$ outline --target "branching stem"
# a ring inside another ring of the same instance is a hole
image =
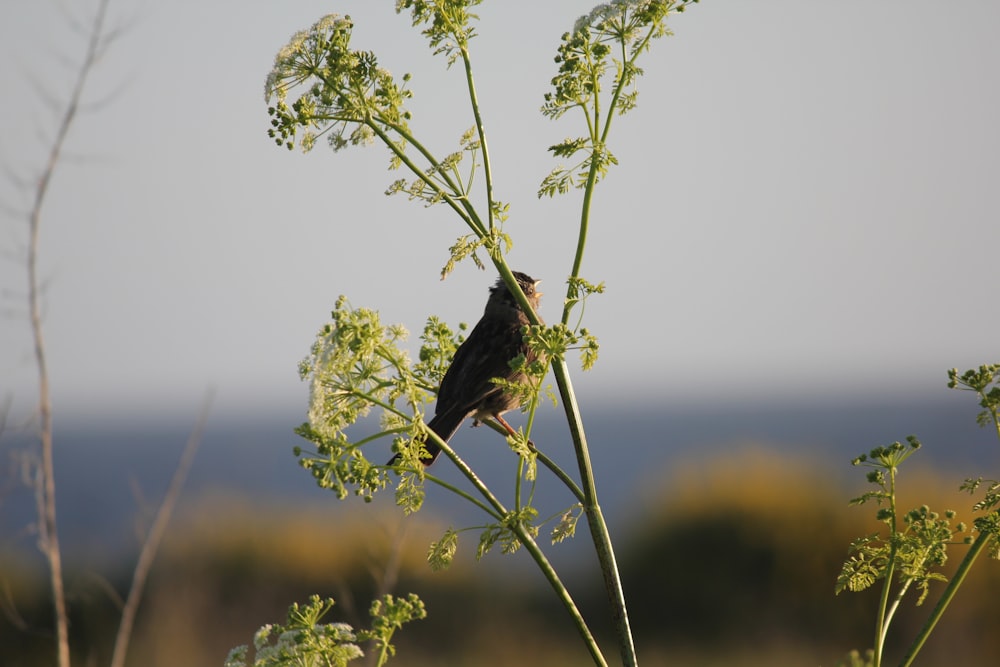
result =
[[[969,549],[932,612],[900,663],[900,667],[909,667],[933,630],[955,595],[974,563],[991,539],[996,537],[991,532],[982,531]]]
[[[487,205],[488,229],[493,232],[495,225],[493,182],[490,159],[484,124],[482,118],[472,71],[471,60],[467,45],[462,44],[461,50],[466,76],[471,105],[479,138],[482,154]]]
[[[598,503],[596,487],[586,436],[565,360],[561,359],[553,362],[553,369],[568,421],[582,480],[583,504],[594,545],[600,564],[616,630],[622,660],[625,667],[637,667],[637,659],[628,616],[625,598],[610,536],[603,514]]]
[[[56,517],[56,492],[53,457],[53,418],[46,350],[42,324],[41,289],[38,273],[39,243],[42,210],[54,172],[59,162],[65,141],[76,117],[86,84],[104,40],[104,26],[109,0],[100,0],[92,23],[85,55],[50,149],[46,164],[39,178],[28,220],[29,228],[27,258],[29,316],[34,346],[35,359],[39,377],[39,404],[42,488],[39,497],[40,544],[49,565],[56,631],[57,664],[61,667],[69,667],[70,659],[67,611]]]
[[[897,544],[896,536],[898,532],[896,509],[896,501],[895,486],[896,470],[895,466],[888,466],[889,505],[890,548],[876,617],[876,629],[873,663],[873,667],[880,667],[884,649],[884,645],[888,630],[888,623],[887,614],[892,583],[895,567]]]
[[[574,600],[543,552],[521,522],[516,522],[512,528],[515,534],[537,565],[569,614],[596,664],[601,667],[607,667],[607,663]],[[450,446],[435,434],[431,434],[436,443],[500,516],[507,516],[509,511]]]

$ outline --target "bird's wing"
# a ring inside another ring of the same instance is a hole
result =
[[[466,416],[487,397],[502,390],[490,380],[494,378],[513,378],[513,373],[508,362],[524,352],[520,334],[521,322],[513,323],[484,318],[479,322],[456,352],[451,364],[443,379],[439,390],[436,409],[437,414],[458,407]],[[498,343],[503,349],[497,349]]]

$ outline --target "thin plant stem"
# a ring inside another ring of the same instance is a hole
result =
[[[566,414],[577,458],[582,484],[582,502],[602,572],[623,663],[626,667],[637,667],[637,658],[630,626],[624,593],[608,528],[597,500],[597,495],[591,460],[579,408],[564,359],[553,359],[552,366]],[[532,323],[538,323],[538,317],[531,308],[521,290],[517,287],[513,292]],[[511,272],[502,258],[495,264],[508,285],[518,285],[511,274],[508,281],[506,274]],[[582,259],[583,246],[579,246],[577,259]]]
[[[583,505],[603,576],[623,663],[627,667],[637,667],[637,658],[629,622],[625,598],[609,532],[597,499],[597,493],[589,451],[581,417],[565,361],[561,359],[553,361],[553,368],[559,391],[562,397],[578,462],[584,497]]]
[[[542,451],[529,438],[528,446],[535,454],[538,460],[556,476],[578,500],[582,504],[585,500],[584,495],[578,484],[564,470]],[[488,420],[483,422],[499,434],[506,436],[506,432],[504,428],[493,420]]]
[[[553,360],[552,366],[563,403],[575,449],[582,483],[583,504],[603,575],[623,663],[628,667],[637,667],[637,658],[630,626],[625,598],[609,532],[598,502],[591,460],[582,421],[565,360]],[[575,301],[573,279],[579,277],[586,245],[592,201],[599,172],[598,161],[592,159],[583,194],[577,243],[572,266],[570,283],[567,289],[567,300],[562,312],[562,324],[568,325],[571,309]],[[595,150],[605,145],[614,117],[613,111],[621,94],[624,83],[622,79],[615,88],[600,136],[596,134],[601,122],[600,95],[593,96],[593,125],[590,124],[590,111],[585,109]],[[636,48],[633,59],[642,51]],[[650,39],[651,31],[645,38],[646,43]],[[596,80],[594,90],[599,90]]]
[[[596,151],[599,141],[602,146],[611,127],[612,114],[609,114],[600,137],[596,134],[600,123],[601,114],[600,95],[595,92],[593,96],[593,121],[591,122],[590,110],[583,106],[589,127],[592,146],[592,157],[586,184],[583,193],[577,244],[571,271],[571,278],[579,277],[586,245],[589,223],[591,204],[599,171],[598,161],[593,159],[593,155]],[[570,313],[574,303],[574,285],[570,280],[567,290],[567,297],[561,320],[564,325],[568,325]],[[591,82],[592,90],[600,91],[599,75],[591,65],[590,71],[595,73]]]
[[[480,238],[487,236],[488,232],[477,212],[462,190],[444,171],[439,169],[440,163],[423,144],[401,126],[380,118],[377,123],[373,120],[366,123],[393,153],[415,175],[442,197],[450,206]],[[407,143],[411,145],[442,175],[454,195],[447,192],[412,161],[391,139],[379,123],[399,134]]]
[[[559,577],[555,569],[522,523],[518,520],[511,527],[518,539],[535,562],[567,611],[596,664],[600,667],[607,667],[607,663],[594,637],[571,595]],[[436,443],[495,510],[502,516],[506,516],[510,513],[506,508],[472,470],[447,443],[434,434]]]
[[[577,243],[571,274],[571,278],[579,278],[589,229],[589,222],[592,200],[599,173],[598,161],[592,159],[583,195]],[[599,136],[598,128],[601,124],[601,116],[600,95],[593,95],[593,122],[588,108],[581,107],[586,117],[594,149],[605,146],[615,117],[614,111],[623,90],[625,81],[623,77],[616,85]],[[574,287],[571,282],[567,290],[567,301],[563,310],[562,323],[568,326],[570,313],[575,302],[573,293]],[[634,65],[635,61],[652,37],[653,32],[651,28],[643,40],[641,48],[633,49],[633,55],[629,60],[629,65]],[[599,90],[599,82],[596,78],[592,83],[594,91]]]
[[[543,575],[549,582],[557,596],[569,612],[595,664],[599,667],[607,667],[607,663],[594,637],[591,633],[568,591],[562,583],[553,567],[532,537],[521,524],[517,524],[514,529],[519,539],[541,570]]]
[[[135,618],[152,564],[198,450],[208,417],[213,395],[209,393],[204,402],[201,413],[189,437],[165,494],[142,546],[125,603],[115,640],[110,667],[123,667],[132,633]]]
[[[873,667],[881,666],[885,640],[888,630],[887,613],[896,557],[896,543],[895,536],[897,532],[895,493],[895,483],[896,469],[894,465],[888,468],[889,476],[890,531],[890,549],[876,616],[876,629],[873,663]]]
[[[592,161],[588,175],[587,183],[584,189],[576,249],[571,272],[571,278],[578,278],[580,274],[588,233],[591,204],[598,174],[598,167],[596,161]],[[574,296],[574,286],[571,280],[567,290],[567,298],[562,315],[562,323],[568,326],[570,312],[575,301]]]
[[[389,656],[388,651],[389,645],[387,641],[382,644],[377,663],[378,666],[384,665],[387,661]]]
[[[494,204],[493,183],[490,160],[485,131],[473,76],[470,56],[467,46],[462,45],[461,50],[466,76],[471,105],[479,138],[482,155],[487,203],[488,209],[487,213],[488,227],[491,232],[494,228]]]
[[[539,461],[544,465],[565,485],[581,504],[585,502],[585,497],[583,492],[571,477],[551,459],[531,443],[529,441],[529,446],[531,447]]]
[[[48,561],[56,630],[56,653],[58,667],[70,667],[70,658],[67,611],[56,515],[56,491],[53,456],[53,417],[46,349],[42,323],[40,285],[38,273],[39,241],[42,209],[66,139],[76,117],[88,78],[94,66],[104,38],[104,24],[109,0],[100,0],[92,24],[85,55],[50,149],[46,164],[39,178],[32,207],[28,217],[29,228],[27,258],[29,316],[34,346],[35,359],[39,377],[39,406],[42,486],[39,504],[40,544]]]
[[[609,532],[597,499],[596,487],[589,450],[577,400],[573,389],[565,359],[553,359],[551,363],[566,415],[577,458],[581,479],[582,500],[604,580],[611,607],[612,620],[615,627],[623,663],[627,667],[637,667],[637,658],[630,626],[624,594]],[[581,226],[574,263],[574,278],[578,275],[586,242],[586,232],[590,203],[597,176],[597,168],[592,164],[584,197],[584,212],[581,216]],[[495,265],[532,324],[539,324],[540,320],[527,300],[503,257],[494,259]],[[569,305],[563,311],[564,325],[569,316]]]
[[[514,499],[515,507],[515,511],[519,512],[522,508],[522,482],[524,474],[525,458],[518,456],[517,469],[515,484]]]
[[[463,498],[478,507],[489,516],[498,521],[502,520],[502,515],[482,501],[460,488],[430,474],[426,474],[425,479]]]
[[[901,662],[899,667],[909,667],[924,644],[957,592],[975,561],[994,535],[985,531],[980,533],[969,549],[936,605],[920,632],[914,640]]]
[[[888,608],[882,626],[882,646],[884,649],[884,643],[888,633],[888,629],[892,623],[892,620],[902,601],[914,580],[909,578],[900,588],[900,589],[894,597],[892,602]]]
[[[923,646],[965,579],[972,566],[989,542],[995,535],[989,531],[981,531],[971,546],[948,584],[921,630],[910,646],[900,663],[900,667],[909,667]],[[1000,438],[1000,420],[996,410],[990,410],[990,416]],[[979,395],[981,399],[986,400],[985,394],[980,391]]]

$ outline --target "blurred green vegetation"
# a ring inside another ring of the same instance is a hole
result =
[[[523,564],[492,556],[479,565],[460,558],[449,572],[432,573],[425,561],[427,547],[444,529],[420,514],[407,520],[374,506],[338,504],[334,509],[262,506],[251,499],[203,498],[173,525],[156,563],[138,620],[128,665],[218,667],[231,647],[249,642],[258,626],[283,618],[288,605],[315,593],[336,598],[335,619],[365,626],[369,599],[385,591],[419,594],[427,604],[429,618],[409,625],[397,635],[398,665],[578,665],[590,660],[540,576]],[[641,661],[648,665],[832,665],[851,649],[869,648],[874,621],[875,593],[833,595],[834,583],[852,537],[877,530],[871,506],[849,507],[847,500],[866,489],[861,469],[846,481],[817,459],[790,459],[764,448],[744,447],[719,460],[698,461],[663,472],[655,488],[638,490],[631,524],[613,527]],[[1000,650],[995,601],[1000,585],[1000,563],[982,559],[927,646],[919,664],[993,664]],[[4,588],[0,632],[3,665],[30,667],[52,664],[52,643],[44,573],[36,565],[0,563]],[[109,580],[90,572],[71,572],[68,579],[75,664],[107,665],[118,617],[115,597],[127,589],[131,565],[125,562]],[[903,509],[926,503],[936,510],[957,509],[962,520],[972,521],[970,497],[957,491],[959,476],[918,469],[916,465],[901,475]],[[609,631],[599,572],[587,564],[574,567],[570,585],[599,636]],[[890,636],[889,660],[917,631],[942,587],[937,585],[924,608],[906,600]],[[589,538],[581,533],[568,546],[589,554]],[[948,565],[957,564],[965,546],[955,545]],[[615,656],[612,640],[604,635],[608,656]]]

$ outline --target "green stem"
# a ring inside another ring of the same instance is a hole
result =
[[[569,612],[578,631],[581,635],[594,662],[599,667],[607,667],[607,663],[594,637],[591,633],[568,591],[562,583],[553,567],[530,534],[526,530],[520,523],[515,526],[515,532],[518,538],[535,561],[550,584],[557,596]]]
[[[480,238],[487,235],[487,231],[474,208],[464,195],[461,188],[451,180],[445,172],[439,168],[440,164],[427,149],[402,127],[381,119],[377,121],[371,119],[365,122],[372,130],[409,170],[438,194]],[[445,180],[452,193],[445,190],[419,167],[401,150],[380,125],[380,123],[397,133],[409,144],[414,146]]]
[[[607,115],[604,128],[600,138],[602,145],[606,142],[614,115],[614,111],[625,85],[624,77],[620,76],[612,96]],[[634,66],[635,62],[640,54],[648,48],[648,44],[653,36],[654,28],[651,27],[642,41],[638,46],[633,48],[633,56],[628,59],[628,66]],[[623,58],[623,62],[625,59],[626,45],[621,43]]]
[[[428,474],[424,478],[450,491],[474,504],[495,520],[500,521],[503,517],[480,500],[469,493],[437,477]]]
[[[529,439],[528,444],[529,448],[534,452],[538,460],[556,476],[569,490],[578,500],[582,504],[584,501],[584,496],[582,491],[573,479],[549,457],[543,452]],[[504,428],[492,420],[487,420],[485,424],[499,434],[506,437],[507,434]]]
[[[524,477],[526,459],[519,456],[517,475],[515,486],[515,492],[516,508],[519,512],[522,506],[521,497],[522,481]],[[527,415],[527,419],[524,431],[524,437],[527,443],[530,443],[530,435],[532,430],[537,409],[537,390],[530,403]],[[532,491],[529,497],[528,504],[532,502],[534,495],[534,484],[532,484]]]
[[[884,649],[884,644],[888,629],[886,618],[895,563],[896,551],[896,536],[898,532],[896,517],[895,479],[896,471],[895,466],[888,466],[889,475],[890,549],[876,618],[876,632],[873,663],[873,667],[880,667]]]
[[[381,122],[404,138],[408,143],[416,148],[420,153],[442,177],[447,185],[455,195],[453,199],[459,202],[465,213],[462,217],[474,222],[470,226],[481,237],[487,235],[487,230],[474,206],[468,199],[466,191],[460,184],[450,178],[445,171],[440,168],[440,163],[428,149],[403,127],[383,119]],[[407,160],[403,161],[420,178],[431,185],[443,196],[450,196],[434,184],[433,180]],[[392,144],[391,149],[402,159],[403,153]]]
[[[873,667],[880,667],[887,629],[884,622],[885,618],[891,584],[891,578],[894,569],[893,564],[895,553],[894,547],[891,547],[889,564],[887,566],[882,588],[876,620],[876,629],[873,663]]]
[[[571,278],[578,278],[580,274],[589,226],[589,220],[592,200],[599,171],[597,160],[592,158],[597,149],[597,137],[595,132],[599,123],[600,113],[599,95],[594,94],[594,120],[591,132],[591,140],[594,145],[592,149],[591,162],[583,196],[577,242],[571,273]],[[574,295],[575,288],[571,279],[567,288],[567,295],[561,319],[562,324],[568,326],[570,312],[575,302]],[[611,116],[609,115],[604,131],[605,136],[610,127]],[[593,90],[600,90],[595,80]],[[587,115],[589,124],[589,112]]]
[[[519,456],[517,466],[517,474],[515,482],[515,488],[514,497],[515,509],[518,513],[522,508],[522,483],[524,472],[525,459]]]
[[[370,403],[373,405],[402,418],[410,418],[410,415],[400,410],[392,404],[386,402],[367,392],[357,390],[347,386],[338,385],[338,388],[343,388],[347,393]]]
[[[573,622],[585,643],[595,663],[600,667],[607,667],[606,661],[601,653],[598,645],[571,595],[546,557],[522,523],[518,522],[512,527],[515,533],[546,578],[571,617]],[[436,443],[502,518],[510,513],[507,509],[450,446],[435,434],[433,434]]]
[[[352,448],[358,448],[387,436],[397,435],[403,433],[409,432],[409,427],[398,427],[400,428],[395,428],[384,430],[362,438],[350,444]]]
[[[993,535],[991,532],[985,531],[980,533],[968,551],[925,624],[900,663],[900,667],[909,667],[924,644],[948,606],[967,575],[973,564],[986,546]]]
[[[583,504],[603,575],[623,663],[628,667],[636,667],[637,659],[629,622],[625,598],[609,532],[598,502],[591,461],[581,418],[565,360],[557,359],[552,365],[568,421],[582,480]],[[579,277],[588,234],[591,206],[599,171],[598,162],[592,157],[583,196],[577,242],[570,279]],[[591,134],[594,152],[604,145],[609,134],[614,115],[613,111],[622,91],[624,80],[620,80],[616,88],[599,138],[594,131],[601,125],[600,97],[594,94],[593,122]],[[562,323],[568,326],[571,309],[574,303],[574,287],[571,280],[567,292],[567,300],[562,313]],[[595,91],[600,90],[595,80]],[[647,42],[650,38],[651,32],[646,37]]]
[[[488,491],[485,486],[476,477],[474,484],[477,488],[481,487],[487,491],[484,495],[493,507],[491,507],[466,491],[424,471],[424,478],[429,481],[465,499],[478,507],[495,520],[500,521],[503,517],[504,509]],[[446,441],[441,438],[438,434],[428,429],[428,437],[434,440],[436,445],[462,470],[467,470],[475,477],[471,470]],[[386,466],[387,469],[406,470],[412,470],[412,468],[399,465]]]
[[[627,667],[637,667],[637,659],[628,617],[624,594],[609,532],[597,499],[596,486],[584,428],[565,360],[553,360],[552,366],[563,402],[579,466],[584,498],[583,503],[595,548],[603,575],[623,663]]]
[[[885,623],[885,618],[891,584],[891,578],[894,568],[891,561],[887,568],[880,597],[876,620],[876,631],[873,663],[873,667],[881,667],[885,639],[887,635],[888,629]],[[894,557],[894,548],[891,551]]]
[[[491,171],[491,166],[487,144],[485,131],[473,77],[470,57],[467,45],[463,44],[461,48],[461,52],[465,68],[467,84],[472,109],[479,138],[483,161],[484,175],[488,210],[487,215],[489,231],[494,229],[494,206],[493,183]]]
[[[906,593],[914,580],[909,578],[901,587],[895,596],[892,602],[889,606],[883,624],[883,647],[885,638],[887,636],[888,628],[891,624],[894,616]]]
[[[597,180],[598,170],[596,161],[592,161],[588,175],[587,183],[584,191],[576,249],[571,274],[572,278],[579,278],[588,233],[590,212],[594,189]],[[561,322],[568,327],[570,312],[575,302],[574,295],[575,288],[571,280],[567,289],[566,304],[563,309]]]
[[[522,525],[518,524],[513,530],[547,579],[573,620],[596,664],[603,667],[607,664],[593,636],[568,591],[543,553]],[[368,125],[401,161],[445,200],[476,233],[483,237],[486,232],[478,215],[467,198],[461,197],[461,205],[421,170],[399,149],[382,128],[372,121]],[[445,442],[437,442],[443,451],[494,509],[502,515],[506,515],[507,510],[475,474]],[[496,253],[491,253],[495,266],[533,324],[540,324],[540,319],[531,307],[503,257]],[[592,503],[583,503],[588,509],[588,518],[596,511],[599,521],[591,520],[591,534],[604,533],[613,568],[614,562],[606,527],[596,505],[596,494],[591,494]],[[422,154],[434,166],[439,165],[431,154],[404,129],[387,123],[386,126],[395,131]],[[482,139],[484,128],[477,112],[477,128]],[[607,561],[606,555],[598,554],[603,568]],[[626,665],[634,665],[634,648],[631,648],[632,661],[626,660]],[[487,189],[491,192],[491,179],[487,177]],[[491,205],[489,214],[491,227],[493,210]],[[484,143],[484,162],[488,164]],[[623,596],[621,609],[625,610]],[[617,580],[617,568],[613,577]],[[631,646],[631,634],[627,640]],[[571,403],[576,406],[575,397]],[[578,253],[582,256],[582,246]]]
[[[600,97],[595,93],[593,97],[594,111],[593,123],[591,123],[589,110],[585,107],[581,107],[585,113],[590,131],[591,140],[593,144],[590,168],[584,190],[577,244],[571,275],[572,279],[579,277],[587,238],[592,199],[599,172],[597,161],[592,158],[598,147],[605,146],[615,116],[614,111],[625,84],[624,77],[619,77],[599,137],[596,132],[601,119]],[[575,302],[572,297],[574,288],[571,284],[567,290],[567,302],[563,309],[562,323],[568,327],[570,312]],[[629,64],[634,66],[634,62],[652,37],[653,32],[652,27],[643,40],[641,48],[636,48]],[[593,84],[595,91],[599,90],[599,82],[596,75]]]
[[[585,500],[584,494],[574,480],[551,459],[529,442],[529,445],[535,453],[537,459],[551,471],[570,491],[577,499],[582,504]]]

